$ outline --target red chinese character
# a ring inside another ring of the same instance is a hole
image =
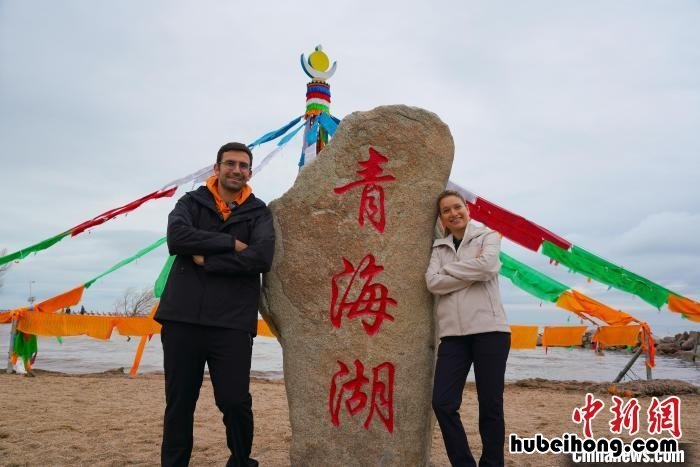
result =
[[[356,378],[349,380],[338,387],[339,381],[349,374],[349,368],[341,361],[337,361],[341,369],[334,374],[331,383],[329,402],[329,408],[331,415],[331,421],[336,426],[340,425],[339,416],[343,394],[347,392],[351,393],[350,397],[346,399],[345,404],[347,409],[352,417],[366,406],[367,396],[360,388],[370,381],[364,375],[364,367],[359,360],[355,360],[355,370]]]
[[[648,427],[648,434],[659,434],[663,431],[667,431],[675,438],[680,438],[682,434],[680,423],[680,417],[681,401],[679,397],[675,396],[670,396],[660,402],[657,397],[653,397],[647,412],[649,426]]]
[[[333,191],[337,194],[341,194],[358,186],[365,185],[362,191],[358,216],[358,223],[363,226],[366,217],[378,232],[383,233],[385,228],[385,223],[384,190],[378,183],[397,180],[393,175],[384,175],[381,165],[389,161],[387,158],[370,146],[369,151],[369,160],[358,162],[363,168],[357,172],[362,178],[341,187],[336,187]]]
[[[622,398],[612,395],[613,406],[609,409],[614,415],[614,417],[609,423],[611,433],[621,434],[623,427],[632,435],[636,434],[639,430],[639,417],[640,405],[636,398],[632,398],[623,405],[624,400]]]
[[[368,429],[373,415],[376,409],[377,415],[390,433],[393,433],[394,422],[393,403],[393,392],[395,369],[393,363],[385,362],[373,369],[373,380],[371,404],[369,415],[364,425],[365,429]]]
[[[343,361],[337,361],[340,369],[332,376],[329,400],[329,409],[332,425],[340,426],[340,412],[345,394],[350,394],[345,399],[345,406],[351,417],[366,407],[368,397],[362,387],[369,383],[369,379],[364,376],[364,366],[359,360],[355,360],[355,377],[350,379],[345,378],[351,373],[348,367]],[[372,388],[369,413],[363,425],[368,430],[375,413],[390,433],[393,433],[394,420],[393,399],[394,378],[395,370],[394,365],[388,362],[384,362],[372,369],[373,375]]]
[[[572,420],[578,424],[583,423],[583,433],[588,438],[592,438],[592,421],[595,417],[604,407],[604,402],[598,399],[594,398],[593,394],[587,392],[586,397],[586,402],[584,406],[575,408],[572,414]]]
[[[347,312],[347,317],[351,319],[359,317],[370,316],[373,320],[362,319],[362,324],[367,334],[374,337],[385,318],[393,322],[395,318],[386,312],[388,305],[396,306],[398,302],[388,296],[388,288],[380,283],[372,283],[374,277],[384,270],[383,266],[376,265],[376,261],[372,254],[367,254],[361,261],[357,269],[353,267],[352,263],[343,257],[344,270],[332,277],[332,291],[330,317],[332,325],[338,329],[341,325],[342,316]],[[358,274],[360,278],[365,280],[357,297],[349,297]],[[350,276],[350,279],[339,301],[339,287],[338,283],[341,278]]]

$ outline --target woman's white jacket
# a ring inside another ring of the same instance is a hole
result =
[[[501,237],[498,233],[485,227],[476,226],[470,222],[459,248],[455,249],[452,235],[434,241],[431,258],[426,276],[427,288],[435,295],[439,337],[465,335],[495,331],[510,332],[500,294],[498,276],[501,265],[499,257]]]

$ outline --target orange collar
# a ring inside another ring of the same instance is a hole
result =
[[[230,216],[232,211],[226,202],[221,197],[218,192],[218,179],[215,174],[208,178],[206,183],[207,187],[212,194],[214,198],[217,209],[222,215],[225,222]],[[247,184],[245,184],[234,201],[238,206],[245,202],[252,192],[252,188]]]

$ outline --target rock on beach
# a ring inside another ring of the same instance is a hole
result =
[[[337,465],[427,465],[431,428],[431,391],[435,343],[431,296],[425,286],[424,276],[429,259],[436,216],[435,198],[444,188],[450,174],[454,149],[450,130],[436,115],[421,109],[404,106],[385,106],[366,112],[356,112],[343,119],[332,141],[313,162],[302,168],[294,186],[279,199],[269,204],[274,215],[277,238],[273,268],[264,279],[262,313],[277,332],[283,351],[284,370],[292,433],[290,455],[291,465]]]

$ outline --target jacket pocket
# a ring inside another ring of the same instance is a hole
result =
[[[483,282],[482,285],[484,288],[487,298],[488,298],[491,310],[494,316],[496,316],[497,312],[497,305],[492,293],[489,289],[488,282]]]
[[[461,311],[459,307],[459,298],[460,292],[457,291],[452,293],[444,295],[438,297],[436,306],[438,329],[440,335],[457,335],[461,333],[462,329],[462,318],[460,315]]]

